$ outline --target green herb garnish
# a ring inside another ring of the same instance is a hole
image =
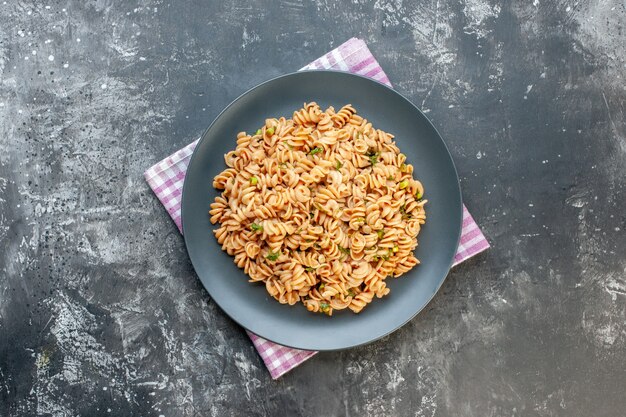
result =
[[[395,244],[392,250],[393,253],[397,253],[399,251],[399,247],[396,245]]]
[[[399,210],[402,215],[402,218],[406,220],[406,219],[410,219],[412,217],[411,214],[408,213],[407,214],[405,205],[402,205]]]
[[[404,180],[399,183],[399,189],[401,190],[407,188],[409,184],[409,182],[408,180]]]
[[[407,172],[407,166],[404,162],[400,167],[400,171],[403,173]]]
[[[329,312],[330,306],[328,303],[323,302],[321,303],[320,304],[320,308],[322,312],[327,313]]]
[[[258,178],[256,176],[252,176],[250,179],[250,184],[253,185],[257,185],[258,183]]]
[[[355,297],[356,294],[355,293],[352,288],[350,290],[349,288],[347,295],[351,297]]]
[[[258,129],[255,134],[256,135],[261,135],[262,131],[261,129]]]
[[[250,226],[250,228],[251,230],[256,232],[257,231],[261,231],[263,230],[263,226],[255,223],[252,223]]]
[[[335,169],[338,170],[340,170],[343,166],[343,164],[338,160],[337,159]]]
[[[276,261],[281,254],[282,253],[278,252],[274,253],[270,251],[266,256],[266,260],[267,259],[271,261]]]
[[[381,230],[377,231],[378,238],[381,239],[383,238],[385,232],[383,231],[385,230]]]
[[[321,283],[318,288],[318,290],[323,290],[325,286],[325,283]]]
[[[305,266],[305,271],[310,272],[315,272],[316,268],[315,268],[308,266],[306,268]]]
[[[392,175],[390,175],[387,179],[390,181],[394,180],[394,176]]]
[[[350,250],[341,246],[338,245],[338,249],[345,254],[348,255],[350,254]]]
[[[378,164],[378,159],[380,155],[380,152],[374,152],[373,150],[369,150],[366,154],[372,166],[374,166],[377,162]]]
[[[319,147],[317,147],[313,149],[309,152],[309,155],[315,155],[323,151],[323,149]]]
[[[275,128],[273,127],[269,127],[271,128],[266,129],[266,133],[271,136],[272,135],[275,133]]]
[[[417,200],[421,200],[423,196],[420,192],[417,192],[416,194],[416,198]]]

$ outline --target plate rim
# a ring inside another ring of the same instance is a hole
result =
[[[270,337],[258,334],[253,331],[230,315],[222,306],[221,302],[213,297],[200,277],[189,251],[188,233],[185,233],[185,194],[188,176],[185,175],[181,197],[181,215],[182,233],[186,251],[197,278],[211,299],[228,318],[247,331],[270,342],[293,349],[323,352],[328,351],[340,351],[370,344],[392,334],[403,327],[427,307],[438,293],[450,274],[462,235],[463,211],[463,203],[462,192],[457,168],[449,148],[442,136],[429,118],[410,100],[401,93],[389,86],[383,83],[366,76],[338,70],[326,69],[309,69],[291,72],[274,77],[257,84],[243,92],[234,99],[218,113],[197,142],[187,167],[187,172],[199,155],[196,151],[206,139],[211,129],[226,112],[242,98],[265,85],[281,79],[300,76],[309,73],[331,73],[343,76],[359,78],[379,85],[390,91],[415,109],[434,131],[442,144],[450,160],[456,181],[456,193],[460,202],[458,217],[460,222],[456,238],[455,250],[449,261],[445,274],[432,294],[422,306],[403,322],[382,334],[368,340],[337,348],[310,348],[299,346],[289,343],[275,341]]]

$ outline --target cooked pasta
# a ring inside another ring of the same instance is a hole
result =
[[[357,314],[376,297],[388,295],[387,278],[401,276],[419,263],[413,252],[418,244],[417,237],[426,218],[423,186],[413,175],[413,167],[397,147],[391,134],[375,128],[349,104],[336,111],[332,106],[324,111],[313,101],[294,112],[292,118],[267,119],[264,125],[253,134],[238,133],[236,150],[227,153],[224,159],[228,167],[214,178],[213,186],[223,192],[211,205],[210,218],[212,224],[220,224],[214,232],[218,242],[253,282],[263,282],[269,294],[281,303],[293,305],[301,301],[309,311],[332,315],[335,310],[349,309]]]

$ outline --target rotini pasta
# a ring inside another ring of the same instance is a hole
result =
[[[223,192],[212,204],[209,212],[211,224],[221,224],[214,232],[217,241],[253,282],[264,282],[269,294],[281,303],[293,305],[301,301],[309,311],[332,315],[334,310],[349,309],[357,314],[376,297],[380,298],[388,294],[387,277],[400,277],[419,263],[413,252],[418,244],[417,237],[426,219],[424,189],[421,183],[413,177],[413,169],[396,145],[391,134],[376,129],[349,104],[336,111],[332,106],[323,111],[314,101],[294,112],[292,118],[267,119],[264,125],[253,134],[242,132],[237,135],[237,148],[224,156],[227,168],[214,178],[213,186]]]

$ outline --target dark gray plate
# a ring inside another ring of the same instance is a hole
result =
[[[450,268],[460,236],[462,217],[461,193],[454,164],[443,140],[430,122],[411,102],[390,88],[364,77],[334,71],[311,71],[289,74],[260,84],[235,100],[217,117],[200,140],[191,159],[185,179],[182,206],[183,231],[188,252],[198,276],[214,301],[235,321],[255,334],[283,345],[310,350],[333,350],[347,348],[371,342],[397,329],[417,314],[433,297],[443,282]],[[423,263],[399,278],[386,280],[392,292],[384,299],[376,299],[358,315],[346,310],[337,312],[332,317],[308,312],[302,305],[281,305],[267,294],[264,285],[248,283],[246,276],[221,249],[213,235],[208,213],[210,204],[218,194],[212,187],[213,177],[225,168],[223,155],[236,147],[236,134],[240,131],[256,131],[268,117],[288,117],[305,102],[315,101],[323,107],[333,105],[336,109],[349,102],[377,128],[394,134],[399,148],[415,167],[415,177],[423,182],[427,200],[427,222],[420,234],[416,255]]]

